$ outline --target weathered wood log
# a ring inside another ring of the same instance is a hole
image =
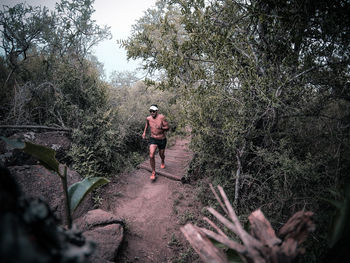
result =
[[[270,223],[259,209],[253,212],[248,218],[251,226],[251,230],[250,234],[243,228],[228,199],[222,187],[218,186],[223,202],[217,194],[212,186],[210,186],[216,198],[222,207],[224,203],[223,211],[227,214],[228,219],[212,208],[207,208],[210,213],[228,229],[237,235],[242,240],[241,244],[229,238],[217,225],[207,218],[204,219],[215,229],[217,233],[204,228],[195,227],[190,224],[185,225],[181,230],[187,239],[203,260],[205,262],[226,262],[224,258],[216,259],[221,261],[213,261],[211,255],[215,253],[215,246],[211,243],[210,245],[205,244],[205,252],[203,252],[204,248],[200,249],[204,245],[203,241],[205,236],[217,241],[236,251],[245,262],[277,263],[292,262],[300,254],[305,253],[304,249],[300,247],[300,244],[305,241],[309,233],[315,231],[315,226],[311,219],[313,213],[308,211],[300,211],[293,215],[279,231],[279,237],[277,237]]]
[[[279,236],[284,238],[284,242],[281,249],[284,251],[284,254],[294,258],[299,254],[305,253],[305,249],[297,246],[304,242],[307,237],[309,232],[313,232],[315,230],[315,226],[311,218],[313,215],[313,213],[309,211],[300,211],[295,213],[279,231]]]
[[[168,173],[164,171],[156,171],[157,174],[168,178],[173,180],[178,181],[184,182],[185,177],[179,177],[172,174]],[[152,172],[152,170],[149,166],[142,164],[141,164],[137,167],[140,168],[141,168],[146,170]]]
[[[271,248],[276,245],[280,245],[281,241],[278,237],[277,239],[275,232],[270,223],[265,217],[261,211],[262,210],[255,210],[248,218],[251,226],[250,228],[252,236],[259,240],[264,244]]]
[[[189,240],[194,249],[200,256],[205,262],[216,263],[228,263],[227,258],[225,254],[220,250],[214,246],[212,244],[210,240],[195,226],[191,224],[188,224],[183,227],[180,228],[182,232],[185,236],[187,240]]]
[[[0,128],[5,129],[40,129],[53,130],[58,131],[71,132],[72,130],[70,128],[56,127],[43,126],[27,125],[0,125]]]

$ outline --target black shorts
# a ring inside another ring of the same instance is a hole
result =
[[[149,143],[150,145],[152,144],[156,144],[160,150],[163,149],[165,149],[166,148],[167,140],[166,138],[162,139],[157,139],[150,137]]]

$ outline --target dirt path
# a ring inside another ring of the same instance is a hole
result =
[[[150,172],[143,169],[139,169],[119,177],[116,182],[110,183],[103,195],[104,204],[102,208],[111,212],[119,217],[124,219],[126,223],[125,241],[123,245],[121,253],[118,254],[117,262],[171,262],[176,263],[195,262],[199,262],[198,258],[185,240],[179,228],[189,221],[195,222],[201,207],[195,199],[195,194],[191,185],[172,180],[165,177],[159,176],[155,182],[150,182]],[[165,161],[166,165],[165,172],[181,177],[185,174],[189,162],[193,154],[187,148],[188,140],[184,139],[177,139],[175,145],[166,150],[166,157]],[[157,155],[156,162],[156,170],[160,170],[160,159]],[[143,164],[150,165],[147,159]]]

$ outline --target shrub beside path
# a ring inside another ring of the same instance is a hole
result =
[[[193,186],[169,179],[160,175],[155,182],[151,182],[149,178],[151,173],[144,169],[139,169],[134,171],[120,176],[105,187],[101,196],[103,199],[103,204],[101,208],[108,211],[125,220],[125,235],[122,247],[117,256],[117,262],[184,262],[200,262],[197,256],[183,236],[179,228],[187,222],[195,222],[199,216],[201,207],[196,198]],[[178,138],[173,146],[166,149],[166,168],[161,170],[174,175],[180,178],[184,176],[188,167],[189,162],[192,158],[192,154],[188,149],[188,139],[182,139]],[[156,161],[156,170],[160,170],[160,159],[157,154]],[[148,158],[142,165],[149,165]]]

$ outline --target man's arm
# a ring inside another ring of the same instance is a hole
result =
[[[167,131],[169,130],[169,125],[165,117],[164,117],[162,121],[162,128],[161,126],[162,130]]]
[[[149,126],[148,121],[146,118],[146,122],[143,134],[142,133],[142,138],[145,139],[146,138],[146,134],[148,126]]]

